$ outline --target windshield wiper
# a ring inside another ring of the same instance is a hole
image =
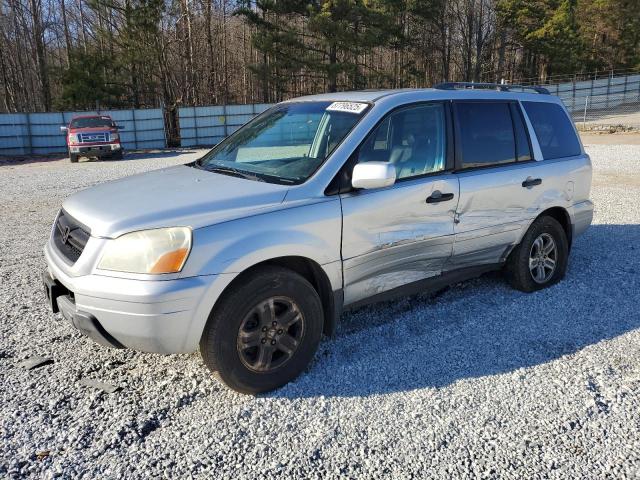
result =
[[[224,174],[246,179],[264,182],[265,180],[256,175],[252,174],[230,167],[221,166],[209,167],[204,167],[200,167],[212,172]]]
[[[273,180],[277,183],[282,184],[297,184],[302,179],[299,177],[290,178],[264,173],[254,174],[231,167],[217,165],[215,166],[205,166],[199,159],[185,165],[195,168],[217,173],[263,182],[269,182],[269,179]]]

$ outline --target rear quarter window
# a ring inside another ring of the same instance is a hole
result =
[[[563,108],[559,105],[554,103],[532,102],[522,102],[522,103],[532,125],[539,143],[544,159],[551,159],[567,157],[578,155],[581,153],[581,148],[571,121]]]

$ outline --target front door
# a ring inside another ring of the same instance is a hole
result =
[[[384,161],[392,163],[396,167],[397,179],[393,186],[375,190],[359,190],[341,195],[343,214],[343,233],[342,250],[345,304],[350,304],[409,283],[438,275],[451,255],[453,244],[453,221],[459,194],[458,178],[447,170],[447,107],[445,103],[433,102],[410,106],[392,112],[370,134],[357,152],[357,162]]]

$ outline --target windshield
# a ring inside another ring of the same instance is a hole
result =
[[[87,117],[85,118],[77,118],[72,120],[70,126],[72,128],[84,128],[107,127],[113,127],[113,121],[108,117]]]
[[[367,103],[345,102],[303,102],[278,105],[253,120],[215,147],[196,163],[198,167],[221,173],[270,182],[290,184],[301,183],[314,173],[360,119],[368,107]]]

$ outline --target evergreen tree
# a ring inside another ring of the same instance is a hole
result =
[[[510,29],[514,38],[523,48],[523,55],[525,59],[523,63],[524,76],[538,76],[542,82],[550,75],[574,72],[578,68],[583,57],[584,50],[579,33],[575,14],[576,0],[501,0],[498,5],[498,10],[505,27]]]
[[[68,67],[60,72],[62,91],[54,106],[61,110],[94,110],[98,104],[101,108],[114,107],[122,104],[122,97],[124,90],[121,85],[113,82],[110,73],[113,67],[113,63],[100,54],[95,52],[74,51],[70,56],[70,62]]]

